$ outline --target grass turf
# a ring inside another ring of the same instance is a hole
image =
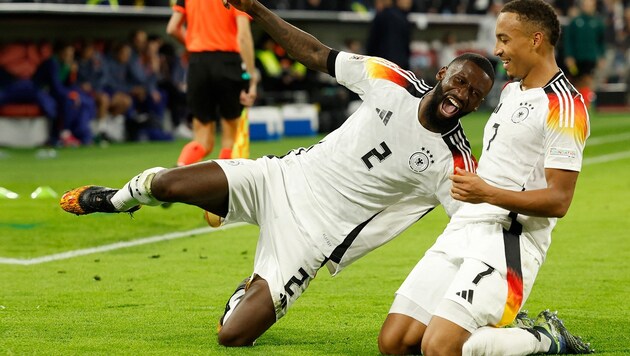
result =
[[[421,255],[442,230],[447,220],[439,208],[397,239],[369,255],[333,279],[323,270],[287,316],[260,338],[254,348],[233,350],[217,346],[215,327],[225,302],[240,280],[251,272],[258,228],[247,226],[168,241],[29,266],[0,264],[0,354],[210,354],[339,355],[378,354],[376,339],[394,292]],[[60,211],[56,199],[31,199],[27,196],[38,186],[48,185],[58,192],[88,183],[120,187],[132,176],[151,166],[171,166],[184,142],[111,145],[107,150],[96,147],[59,150],[56,159],[36,159],[36,150],[1,149],[0,162],[0,185],[21,195],[17,200],[0,199],[0,257],[24,259],[206,226],[198,209],[177,204],[169,209],[144,207],[132,219],[124,215],[94,215],[78,217]],[[628,263],[630,216],[630,158],[599,163],[585,163],[569,214],[558,223],[548,256],[525,308],[532,314],[546,308],[557,309],[569,329],[593,344],[599,355],[630,355],[630,312],[625,303],[630,291],[630,271]],[[630,118],[620,115],[592,115],[592,138],[618,138],[587,146],[585,160],[630,150]],[[288,149],[313,144],[318,137],[252,143],[252,156],[285,153]],[[464,120],[469,138],[478,155],[485,113]]]

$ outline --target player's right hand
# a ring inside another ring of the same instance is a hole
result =
[[[224,6],[229,9],[231,7],[229,6],[233,6],[237,9],[246,12],[250,9],[253,5],[254,0],[222,0]]]

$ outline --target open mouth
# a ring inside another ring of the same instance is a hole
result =
[[[455,99],[451,97],[446,97],[442,102],[440,106],[440,110],[445,117],[451,117],[455,115],[461,110],[462,104],[458,101]]]

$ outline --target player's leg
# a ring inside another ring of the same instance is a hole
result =
[[[193,139],[183,147],[177,161],[177,166],[183,166],[198,162],[213,151],[216,129],[216,121],[219,119],[217,111],[221,101],[217,95],[217,88],[215,84],[216,77],[213,73],[213,67],[214,63],[209,53],[191,53],[190,59],[189,69],[187,73],[187,104],[194,118],[192,127],[193,135]]]
[[[325,257],[311,241],[303,235],[300,225],[293,218],[290,205],[275,188],[273,182],[267,181],[259,201],[263,204],[258,210],[258,219],[263,221],[257,245],[252,282],[243,289],[239,286],[226,305],[226,310],[220,321],[219,343],[226,346],[241,346],[250,345],[279,319],[285,315],[292,305],[308,287],[310,283],[325,261]],[[230,212],[235,207],[230,203]]]
[[[532,324],[524,327],[511,327],[507,328],[483,327],[473,332],[463,348],[463,356],[487,355],[522,356],[541,353],[550,354],[586,354],[594,352],[588,343],[583,342],[581,338],[570,333],[556,314],[546,310],[541,312]]]
[[[456,259],[451,259],[445,254],[429,250],[409,274],[397,292],[387,317],[381,329],[378,340],[380,352],[384,354],[420,354],[422,340],[427,326],[431,320],[432,315],[438,304],[442,299],[451,281],[458,270],[460,261]]]
[[[194,116],[192,123],[192,128],[193,136],[192,140],[183,147],[177,160],[177,166],[183,166],[199,162],[206,156],[212,152],[214,145],[216,130],[216,123],[213,121],[203,121]]]
[[[407,315],[395,313],[389,313],[380,331],[378,339],[379,351],[383,354],[405,355],[406,354],[421,354],[420,341],[426,329],[426,325],[415,319]]]
[[[228,183],[224,170],[215,162],[210,161],[194,165],[169,169],[157,167],[146,170],[133,178],[120,190],[96,186],[87,186],[74,189],[64,194],[61,200],[61,205],[64,210],[79,215],[101,212],[111,213],[122,212],[133,212],[140,205],[158,205],[164,202],[179,202],[198,206],[223,217],[227,213],[228,195]]]
[[[434,315],[426,329],[422,342],[421,348],[424,356],[445,355],[461,355],[463,346],[470,336],[471,332],[462,327],[453,321]]]
[[[223,54],[217,64],[220,69],[221,77],[217,79],[219,85],[222,89],[219,95],[219,110],[221,118],[221,150],[219,154],[219,159],[227,159],[232,158],[232,150],[235,141],[239,120],[244,106],[240,103],[240,95],[244,83],[241,77],[243,71],[241,67],[241,56],[232,54]]]
[[[219,154],[219,159],[227,159],[232,158],[232,149],[234,145],[240,117],[236,117],[229,119],[222,119],[221,122],[222,133],[221,134],[221,150]]]
[[[276,322],[276,314],[270,290],[267,281],[257,276],[241,290],[237,289],[234,296],[228,302],[226,314],[221,318],[218,335],[218,343],[225,346],[249,346]]]

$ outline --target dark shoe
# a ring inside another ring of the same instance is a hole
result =
[[[225,321],[233,311],[244,295],[246,290],[247,289],[251,279],[251,277],[247,277],[238,285],[235,291],[229,299],[226,304],[224,314],[220,319],[218,323],[217,330],[220,331]]]
[[[570,333],[565,326],[562,320],[557,317],[557,312],[552,313],[548,310],[543,310],[538,316],[534,329],[548,336],[552,341],[552,347],[548,353],[557,354],[588,354],[594,352],[589,343],[585,343],[578,337]]]
[[[97,212],[110,213],[118,213],[122,211],[117,211],[111,202],[111,197],[119,190],[110,188],[98,186],[92,186],[88,185],[70,190],[61,197],[60,204],[63,210],[78,215],[84,215]],[[125,212],[130,213],[140,209],[140,206],[136,206]]]

